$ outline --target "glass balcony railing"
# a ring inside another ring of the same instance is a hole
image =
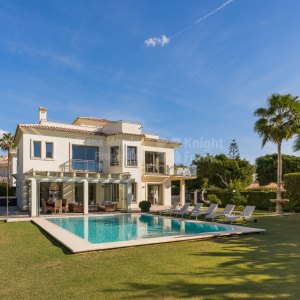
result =
[[[195,166],[184,166],[178,167],[180,166],[174,166],[170,167],[166,165],[162,164],[145,164],[144,173],[147,174],[152,175],[150,174],[159,175],[168,175],[175,176],[192,177],[196,177],[197,175],[197,167]]]
[[[72,162],[72,168],[73,170],[82,171],[98,172],[102,172],[103,170],[103,166],[102,162],[98,161],[88,160],[81,160],[73,159]]]
[[[88,160],[73,159],[69,161],[60,166],[62,171],[65,172],[80,171],[97,172],[102,173],[103,171],[103,163],[102,161]]]
[[[166,165],[162,164],[145,164],[145,173],[148,174],[156,174],[167,175],[168,173],[168,167]]]

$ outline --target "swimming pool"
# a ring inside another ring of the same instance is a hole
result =
[[[147,214],[133,213],[118,213],[118,214],[75,216],[49,217],[33,218],[32,221],[50,235],[66,247],[73,253],[78,253],[88,251],[104,250],[125,247],[189,240],[197,240],[207,238],[265,231],[264,229],[254,228],[232,225],[181,219]]]
[[[92,244],[116,242],[124,241],[173,236],[179,236],[196,235],[206,233],[216,232],[233,231],[234,227],[225,227],[220,225],[195,222],[160,216],[133,214],[119,214],[121,215],[101,216],[91,216],[87,218],[82,217],[58,218],[49,218],[48,220],[53,223],[83,239],[87,240]]]

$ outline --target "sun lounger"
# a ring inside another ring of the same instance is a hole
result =
[[[195,214],[199,213],[200,210],[203,204],[204,203],[197,203],[191,211],[190,213],[190,217]]]
[[[215,218],[224,217],[230,215],[231,215],[231,214],[235,207],[235,205],[227,204],[222,213],[212,213],[206,216],[205,219],[212,219],[212,222]]]
[[[244,210],[238,215],[227,215],[224,217],[224,221],[231,221],[232,224],[236,219],[242,218],[244,220],[250,220],[253,213],[255,209],[255,206],[246,206]]]
[[[176,211],[179,204],[179,201],[177,202],[178,201],[174,202],[172,206],[169,208],[157,211],[158,213],[163,214],[163,213],[168,214],[174,213]]]
[[[182,216],[182,217],[189,212],[190,203],[185,203],[179,211],[177,211],[177,216]]]
[[[216,204],[210,204],[210,205],[207,209],[206,211],[200,211],[191,213],[190,217],[196,217],[197,220],[199,216],[202,217],[200,216],[205,216],[213,213],[218,207],[218,205]]]

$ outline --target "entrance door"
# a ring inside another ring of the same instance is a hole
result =
[[[163,205],[162,200],[162,186],[160,185],[153,184],[149,184],[147,185],[148,189],[148,201],[149,201],[154,205]]]

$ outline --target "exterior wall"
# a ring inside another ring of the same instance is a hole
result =
[[[27,134],[23,134],[23,173],[24,173],[32,169],[42,171],[59,171],[61,165],[69,161],[72,156],[72,145],[83,145],[98,146],[101,153],[101,147],[103,147],[103,140],[99,139],[95,139],[87,138],[88,139],[80,138],[63,137],[55,136],[37,135]],[[41,141],[41,158],[37,158],[33,157],[33,141]],[[45,142],[53,142],[53,158],[46,158],[45,147]]]
[[[17,174],[17,158],[18,157],[14,156],[10,158],[10,186],[15,187],[16,185],[16,179],[13,177],[12,176],[13,174]]]
[[[103,132],[106,134],[129,133],[127,134],[141,134],[141,124],[136,123],[122,122],[118,122],[116,123],[110,123],[103,127]]]
[[[115,135],[106,137],[102,136],[94,136],[71,133],[59,132],[45,132],[39,134],[27,133],[23,133],[19,141],[18,148],[17,179],[17,190],[18,206],[24,209],[28,207],[28,184],[24,179],[24,174],[30,170],[47,171],[61,171],[60,167],[72,158],[72,145],[82,145],[95,146],[99,147],[100,161],[103,161],[103,172],[107,174],[113,174],[130,173],[131,177],[136,183],[136,203],[147,199],[147,184],[162,184],[162,197],[164,205],[171,205],[171,184],[169,176],[154,175],[149,178],[144,176],[145,162],[145,151],[165,153],[165,163],[168,169],[174,166],[174,149],[171,145],[150,143],[143,144],[142,137],[138,136]],[[135,133],[139,134],[141,130],[141,125],[136,123],[126,123],[112,123],[105,127],[108,132],[116,131]],[[137,147],[137,166],[127,166],[127,146],[133,146]],[[110,166],[110,146],[120,146],[120,161],[119,166]],[[63,192],[62,196],[70,201],[74,200],[74,196],[75,192],[73,183],[64,183]],[[103,188],[101,184],[97,184],[96,191],[96,199],[98,203],[107,200],[107,191]],[[33,141],[41,141],[41,158],[37,158],[33,157]],[[46,158],[45,142],[53,142],[53,158]],[[123,202],[125,188],[120,184],[119,196],[120,195],[119,203]],[[76,125],[81,128],[85,126]],[[71,127],[75,125],[65,125]]]

